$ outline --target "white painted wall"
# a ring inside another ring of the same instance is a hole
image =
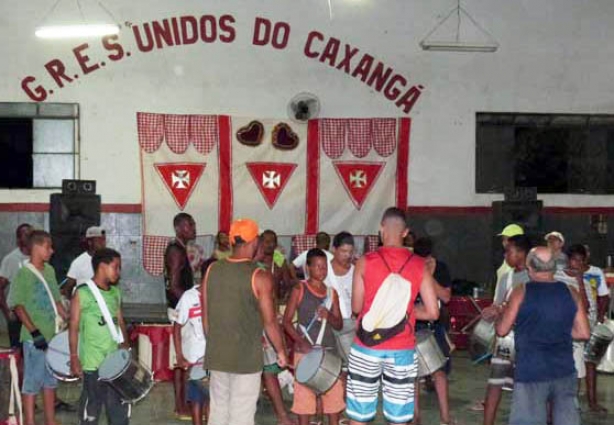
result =
[[[139,159],[135,119],[136,111],[226,114],[285,118],[287,101],[298,91],[308,90],[320,96],[323,116],[398,116],[401,110],[359,81],[303,55],[303,44],[311,29],[339,38],[393,66],[413,83],[427,87],[412,112],[411,152],[409,198],[411,205],[483,206],[500,197],[474,194],[475,112],[482,111],[614,113],[612,67],[614,63],[614,2],[607,0],[578,1],[572,0],[467,0],[463,3],[477,21],[491,32],[501,46],[496,54],[436,53],[423,52],[417,44],[456,3],[451,0],[332,0],[333,17],[331,21],[326,0],[234,0],[216,1],[176,0],[104,0],[104,4],[122,21],[139,23],[180,15],[233,14],[238,38],[233,43],[172,47],[146,54],[137,52],[129,29],[124,30],[121,40],[133,55],[79,79],[53,95],[49,101],[79,103],[81,107],[81,178],[96,179],[104,203],[141,203]],[[27,74],[45,80],[44,64],[55,57],[63,60],[76,72],[78,68],[71,51],[79,41],[44,41],[34,38],[34,29],[53,3],[47,0],[5,0],[0,3],[1,68],[0,101],[29,101],[19,83]],[[253,21],[257,15],[290,23],[292,29],[289,44],[285,51],[251,45]],[[547,206],[610,206],[614,198],[606,196],[543,196]],[[49,191],[0,191],[0,202],[47,202]],[[70,14],[73,2],[64,0],[56,13]],[[102,58],[102,49],[94,46],[87,51],[92,58]],[[91,10],[93,1],[81,0]]]

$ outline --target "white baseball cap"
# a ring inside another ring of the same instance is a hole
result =
[[[560,232],[556,231],[553,231],[545,235],[544,239],[547,241],[550,237],[555,237],[559,239],[562,243],[566,243],[565,242],[564,236]]]
[[[99,226],[92,226],[87,229],[85,237],[88,238],[103,237],[107,234],[104,228]]]

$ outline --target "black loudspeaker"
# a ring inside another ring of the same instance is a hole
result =
[[[99,195],[76,195],[52,194],[50,198],[50,232],[53,240],[54,254],[50,262],[55,268],[58,279],[63,279],[71,263],[85,248],[82,243],[87,228],[100,225],[101,199]]]
[[[77,194],[82,195],[95,195],[96,191],[96,180],[68,180],[64,179],[66,180],[62,180],[62,194],[67,195],[73,195]]]
[[[493,231],[492,235],[497,235],[502,231],[505,226],[512,223],[520,225],[524,230],[526,235],[531,239],[533,246],[541,242],[543,233],[542,226],[542,218],[541,214],[544,202],[535,200],[536,201],[496,201],[492,203]],[[501,265],[503,257],[503,249],[501,243],[501,238],[495,236],[493,243],[493,263],[496,269]]]
[[[100,225],[100,221],[101,199],[99,195],[74,195],[52,194],[50,198],[50,231],[52,235],[57,234],[83,236],[88,227]]]
[[[537,235],[542,232],[542,220],[541,213],[543,206],[543,201],[496,201],[492,203],[493,223],[493,233],[498,234],[506,225],[514,223],[520,225],[524,229],[526,234],[531,235]]]

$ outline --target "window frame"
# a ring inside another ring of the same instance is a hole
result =
[[[34,146],[32,153],[33,162],[35,155],[43,155],[47,156],[58,155],[72,155],[73,175],[72,179],[80,179],[81,173],[80,159],[81,151],[80,122],[80,107],[78,103],[55,103],[51,102],[47,103],[19,102],[0,102],[0,118],[11,118],[32,119],[34,132],[34,120],[69,120],[73,122],[73,135],[72,152],[66,153],[54,152],[38,153],[34,152]],[[32,182],[33,186],[29,188],[18,188],[0,187],[0,191],[32,190],[41,191],[45,191],[57,189],[61,189],[61,182],[59,186],[34,186],[34,175]],[[34,161],[33,163],[33,174],[34,172]]]

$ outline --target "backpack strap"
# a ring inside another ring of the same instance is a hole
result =
[[[399,271],[395,273],[400,274],[402,274],[401,273],[409,262],[413,257],[414,254],[412,253],[411,252],[409,256],[403,265],[399,270]],[[377,252],[377,253],[382,260],[386,266],[390,273],[394,273],[382,254],[378,251]]]

